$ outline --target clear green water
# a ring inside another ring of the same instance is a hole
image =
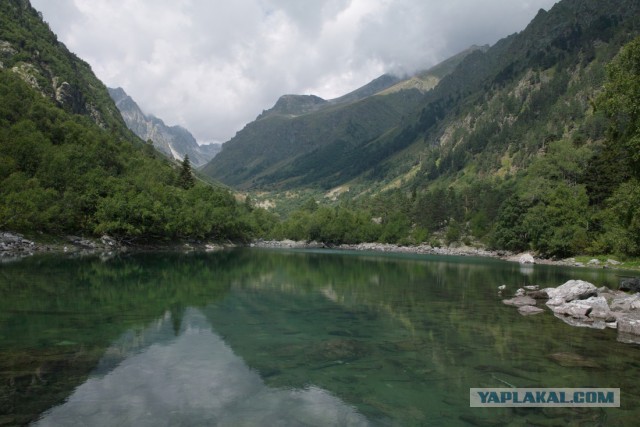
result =
[[[486,259],[370,254],[322,251],[279,251],[241,249],[210,254],[135,254],[112,259],[40,257],[0,265],[0,426],[31,424],[46,426],[161,425],[279,426],[372,425],[394,426],[533,425],[638,425],[640,397],[640,346],[616,342],[616,331],[569,327],[549,313],[525,318],[499,301],[497,286],[505,283],[511,292],[523,285],[556,286],[577,277],[599,285],[616,286],[620,272],[540,266],[524,269],[516,264]],[[507,384],[520,387],[621,387],[621,409],[509,409],[469,408],[469,387],[503,387]],[[575,354],[565,361],[550,356],[559,353]]]

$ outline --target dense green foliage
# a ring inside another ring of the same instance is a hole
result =
[[[0,229],[33,233],[101,235],[108,234],[124,241],[183,238],[226,240],[244,240],[260,234],[272,219],[263,212],[238,203],[229,191],[196,182],[187,158],[179,170],[128,130],[104,86],[92,73],[88,65],[69,53],[26,1],[14,0],[0,3],[0,36],[2,63],[0,70]]]
[[[257,231],[250,212],[227,191],[195,183],[187,160],[180,173],[170,163],[155,155],[151,147],[140,148],[129,140],[123,140],[101,129],[87,117],[68,114],[35,92],[11,72],[0,69],[0,96],[3,100],[0,116],[0,228],[18,231],[42,231],[57,234],[64,233],[109,234],[122,239],[187,237],[221,239],[247,239]]]

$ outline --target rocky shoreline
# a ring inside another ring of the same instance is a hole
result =
[[[410,246],[402,246],[394,244],[376,243],[343,244],[337,245],[329,245],[314,241],[310,242],[287,240],[257,240],[248,245],[251,247],[289,249],[331,249],[412,254],[437,255],[489,257],[524,264],[540,264],[579,267],[610,268],[617,268],[621,263],[611,259],[603,262],[593,259],[587,263],[576,262],[575,258],[557,259],[534,258],[530,253],[515,253],[507,251],[495,251],[477,247],[465,246],[436,247],[425,244]]]
[[[57,237],[54,243],[43,243],[27,239],[22,234],[7,232],[0,232],[0,262],[9,262],[37,254],[59,254],[76,256],[91,255],[111,256],[120,253],[142,251],[159,251],[163,250],[176,251],[214,251],[236,245],[230,244],[222,245],[210,242],[190,241],[180,241],[137,244],[124,244],[109,236],[104,235],[99,238],[89,238],[74,236]]]
[[[105,253],[111,253],[126,250],[126,247],[120,244],[114,239],[108,236],[103,236],[99,239],[92,239],[73,236],[68,236],[54,243],[42,243],[27,239],[22,234],[7,232],[0,232],[0,261],[9,261],[31,256],[37,253],[57,253],[80,254]]]
[[[640,279],[625,279],[618,290],[612,290],[606,287],[599,288],[588,282],[580,280],[571,280],[556,288],[550,288],[540,289],[536,286],[528,286],[518,289],[512,298],[502,300],[505,305],[517,307],[520,314],[526,316],[539,314],[549,310],[559,319],[572,326],[599,329],[612,328],[618,331],[617,340],[625,343],[640,344]],[[505,288],[504,284],[497,289],[500,296]],[[547,310],[538,306],[539,301]]]
[[[566,323],[573,326],[601,329],[608,328],[617,329],[619,342],[640,344],[640,277],[623,281],[619,290],[612,290],[605,287],[597,288],[593,284],[578,280],[571,280],[556,288],[540,289],[536,286],[526,286],[518,290],[511,298],[502,300],[504,304],[517,307],[521,315],[533,315],[549,311]],[[223,245],[198,241],[186,242],[159,243],[155,245],[125,245],[108,236],[93,239],[74,236],[67,236],[52,244],[37,243],[17,233],[0,232],[0,262],[7,262],[40,253],[80,255],[98,254],[107,255],[123,252],[141,250],[213,251],[236,245],[230,244]],[[516,254],[503,251],[494,251],[466,246],[450,247],[433,247],[429,245],[403,246],[391,244],[371,243],[328,245],[322,243],[286,240],[279,241],[257,240],[247,245],[251,247],[282,249],[332,249],[392,253],[486,257],[502,259],[523,264],[551,264],[569,266],[584,266],[573,259],[561,260],[547,260],[534,258],[530,253]],[[590,262],[586,266],[615,268],[621,263],[609,259],[606,263]],[[506,288],[504,285],[498,287],[500,297]],[[542,309],[538,303],[547,307]]]
[[[59,237],[55,243],[43,243],[25,238],[22,234],[7,232],[0,232],[0,260],[17,259],[39,253],[52,253],[82,255],[89,254],[108,254],[131,251],[166,250],[189,251],[215,251],[226,247],[243,246],[228,242],[223,244],[211,242],[190,240],[184,241],[124,244],[109,236],[105,235],[99,238],[90,238],[74,236]],[[488,257],[526,264],[547,264],[563,266],[617,268],[621,263],[611,259],[603,262],[594,259],[587,263],[580,263],[573,258],[554,260],[533,257],[530,253],[515,253],[468,246],[458,246],[438,247],[425,244],[410,246],[380,243],[366,243],[331,245],[316,241],[270,240],[259,239],[247,244],[248,247],[283,249],[329,249],[409,254]]]
[[[428,245],[402,246],[393,244],[377,243],[344,244],[334,245],[330,245],[314,241],[310,242],[287,240],[278,241],[270,240],[258,240],[251,243],[249,247],[292,249],[329,249],[380,252],[417,254],[438,255],[472,256],[500,258],[509,258],[515,256],[515,254],[503,251],[491,251],[485,249],[465,246],[453,247],[435,247]]]

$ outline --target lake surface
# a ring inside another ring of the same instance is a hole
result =
[[[147,426],[204,425],[235,426],[318,426],[613,425],[638,425],[640,394],[640,346],[616,342],[616,331],[570,327],[549,313],[522,318],[515,308],[502,305],[496,287],[505,283],[508,295],[523,285],[557,286],[572,278],[616,288],[621,272],[541,266],[526,267],[491,259],[321,251],[239,249],[207,254],[130,254],[109,259],[42,256],[0,265],[0,426],[32,424],[40,426]],[[469,408],[470,387],[507,387],[620,387],[622,408],[565,408]]]

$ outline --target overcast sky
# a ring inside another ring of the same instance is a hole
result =
[[[472,45],[493,44],[502,37],[522,30],[541,8],[548,10],[557,0],[206,0],[31,0],[33,6],[40,11],[53,30],[71,51],[90,63],[97,76],[109,87],[122,87],[140,106],[144,112],[156,115],[170,125],[180,124],[190,130],[199,142],[226,141],[263,110],[271,107],[282,94],[313,94],[329,99],[348,93],[386,72],[404,73],[427,68]]]

